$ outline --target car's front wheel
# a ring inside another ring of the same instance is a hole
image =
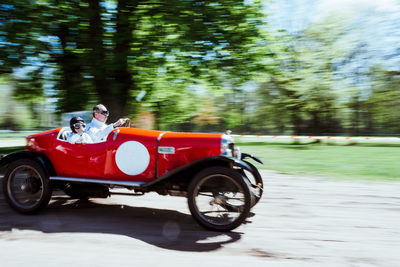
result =
[[[242,174],[247,178],[248,178],[255,196],[255,201],[253,204],[253,206],[257,204],[261,198],[263,194],[263,181],[261,176],[259,172],[255,166],[249,162],[244,160],[245,163],[248,164],[251,169],[251,173],[246,170],[242,170]]]
[[[188,203],[191,214],[199,224],[208,229],[216,231],[229,231],[241,225],[248,216],[250,211],[253,197],[247,182],[237,171],[224,167],[211,167],[200,172],[191,182],[188,189]]]
[[[3,190],[6,200],[12,208],[21,213],[28,214],[37,212],[46,207],[51,197],[52,191],[48,178],[42,166],[41,166],[36,162],[30,159],[20,159],[10,164],[8,167],[3,180]]]

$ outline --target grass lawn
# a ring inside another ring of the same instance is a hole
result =
[[[254,163],[258,168],[278,171],[284,173],[313,175],[333,178],[346,179],[385,180],[395,180],[400,181],[400,144],[367,144],[363,143],[355,145],[341,144],[332,145],[326,144],[293,144],[287,141],[273,142],[253,142],[245,141],[238,139],[235,145],[240,146],[242,152],[249,153],[260,158],[264,163],[264,165]],[[0,155],[4,155],[16,150],[24,149],[23,145],[18,147],[0,147]]]
[[[23,146],[14,146],[12,147],[0,147],[0,156],[8,154],[13,152],[16,151],[25,149],[25,147]]]
[[[396,180],[400,181],[400,144],[368,144],[346,145],[312,144],[294,144],[274,142],[246,142],[236,144],[240,147],[242,152],[249,153],[260,158],[264,163],[264,165],[256,164],[257,168],[275,170],[283,173],[300,174],[305,174],[344,179],[388,180]]]

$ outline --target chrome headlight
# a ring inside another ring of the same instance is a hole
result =
[[[233,146],[234,146],[234,142],[233,137],[227,134],[223,134],[221,140],[221,155],[228,156],[232,156]]]
[[[221,155],[232,157],[234,157],[240,159],[241,155],[240,150],[240,148],[235,148],[234,145],[234,140],[232,136],[228,134],[223,134],[221,140]]]

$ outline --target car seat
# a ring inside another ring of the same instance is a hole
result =
[[[58,139],[63,141],[67,141],[69,136],[72,132],[69,127],[65,127],[61,129],[58,136]]]

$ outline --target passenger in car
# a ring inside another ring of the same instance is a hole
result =
[[[93,118],[91,122],[87,125],[86,132],[92,139],[94,143],[99,142],[101,142],[105,140],[110,132],[115,128],[120,126],[124,124],[128,119],[124,118],[119,119],[118,121],[112,124],[108,125],[105,122],[107,121],[109,114],[109,112],[105,106],[101,104],[97,104],[93,109]]]
[[[84,132],[85,130],[85,124],[83,119],[79,117],[73,117],[70,121],[70,127],[72,131],[71,135],[68,137],[67,141],[71,143],[71,144],[80,143],[84,143],[82,144],[89,143],[93,143],[92,139],[88,134]]]

